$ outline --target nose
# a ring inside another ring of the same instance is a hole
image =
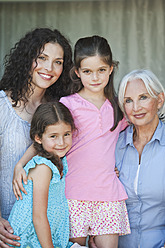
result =
[[[139,101],[134,101],[133,104],[133,109],[134,111],[138,111],[141,107]]]
[[[98,76],[97,72],[93,72],[92,75],[92,80],[96,81],[97,79],[98,81]]]
[[[53,69],[53,63],[52,62],[47,60],[45,63],[44,68],[48,71],[52,71]]]
[[[63,137],[59,137],[58,140],[58,145],[62,146],[63,144],[64,146],[64,138]]]

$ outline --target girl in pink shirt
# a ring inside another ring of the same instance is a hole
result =
[[[78,131],[73,138],[73,145],[67,156],[69,170],[66,179],[66,196],[68,200],[70,215],[70,241],[77,242],[81,245],[85,245],[87,235],[95,235],[95,245],[100,248],[114,248],[118,246],[118,235],[130,234],[128,218],[126,209],[125,200],[127,197],[123,186],[117,177],[114,170],[115,164],[115,147],[119,134],[127,125],[118,106],[113,84],[114,70],[118,63],[112,60],[112,53],[107,40],[99,36],[93,36],[79,39],[75,45],[74,56],[74,66],[71,72],[73,81],[72,85],[68,86],[71,95],[62,98],[59,100],[69,108],[73,116]]]
[[[128,217],[125,202],[127,195],[114,170],[115,164],[115,147],[120,132],[127,126],[126,122],[118,105],[113,83],[114,70],[118,63],[113,61],[110,46],[105,38],[98,36],[94,36],[79,39],[75,45],[74,56],[74,66],[72,69],[71,74],[73,81],[68,87],[68,96],[61,98],[60,101],[69,108],[73,116],[78,131],[73,135],[73,146],[67,155],[68,167],[68,172],[66,176],[66,198],[68,199],[70,219],[70,240],[85,246],[87,235],[94,235],[95,243],[98,248],[117,248],[118,244],[118,236],[130,233]]]

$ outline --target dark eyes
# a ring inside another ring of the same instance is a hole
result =
[[[102,68],[98,71],[103,72],[107,70],[104,68]]]
[[[97,71],[100,72],[105,72],[107,70],[105,68],[101,68]],[[92,71],[88,70],[84,70],[83,73],[88,74],[92,73]]]
[[[88,74],[91,72],[88,70],[84,70],[83,73]]]
[[[70,133],[66,133],[65,136],[70,136],[72,134]]]
[[[41,55],[37,58],[43,61],[46,61],[47,59],[47,58]],[[63,61],[61,60],[55,60],[54,62],[59,65],[62,65],[63,63]]]
[[[64,63],[61,61],[56,61],[56,64],[60,65]]]
[[[56,138],[56,135],[52,135],[49,137],[53,138]]]
[[[43,56],[39,56],[38,59],[42,60],[46,60],[47,59]]]
[[[72,134],[70,133],[65,133],[64,136],[70,136]],[[56,138],[58,136],[54,135],[49,136],[52,138]]]

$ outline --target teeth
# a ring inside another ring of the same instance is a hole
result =
[[[40,72],[40,74],[43,78],[50,79],[52,77],[50,76],[45,74],[41,74]]]

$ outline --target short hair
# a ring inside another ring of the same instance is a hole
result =
[[[140,69],[138,70],[134,70],[124,76],[119,85],[118,95],[119,105],[121,109],[127,118],[124,107],[124,98],[125,92],[128,82],[129,82],[136,79],[141,79],[143,82],[147,90],[151,97],[156,98],[159,93],[163,92],[165,96],[165,90],[164,88],[154,73],[149,70],[144,69]],[[158,111],[158,117],[163,121],[165,121],[165,104],[164,102],[162,106]]]

